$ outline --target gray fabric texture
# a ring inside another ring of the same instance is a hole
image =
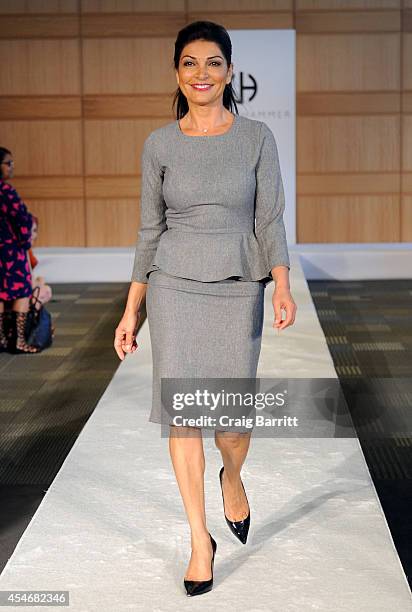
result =
[[[146,306],[152,350],[153,368],[152,406],[149,421],[156,423],[170,424],[172,420],[168,411],[161,407],[161,378],[255,378],[260,354],[264,313],[264,283],[253,281],[240,282],[235,279],[228,279],[217,282],[205,282],[168,275],[161,270],[153,270],[149,276],[146,298]],[[239,381],[239,392],[243,383]]]
[[[234,120],[229,130],[223,134],[208,136],[187,136],[181,129],[177,120],[154,130],[145,140],[142,153],[141,221],[138,234],[131,280],[147,283],[151,271],[160,269],[171,275],[206,282],[222,280],[233,276],[242,281],[263,281],[265,286],[272,281],[271,269],[278,265],[290,266],[283,216],[285,201],[277,147],[274,135],[265,122],[234,114]]]

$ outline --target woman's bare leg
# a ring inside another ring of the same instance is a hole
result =
[[[250,433],[241,433],[236,434],[232,432],[219,432],[215,430],[215,443],[221,452],[224,468],[222,476],[222,485],[224,501],[225,514],[230,521],[239,521],[245,519],[250,511],[240,477],[241,468],[247,455],[250,443]]]
[[[24,334],[24,327],[21,314],[16,314],[16,319],[17,335],[16,344],[17,348],[23,350],[28,353],[34,353],[39,352],[39,349],[35,347],[28,344],[25,339]],[[30,297],[26,297],[22,298],[19,298],[13,301],[12,309],[17,313],[27,313],[29,310]]]
[[[206,522],[204,491],[204,483],[205,461],[202,434],[199,428],[190,427],[170,426],[169,447],[172,463],[190,526],[191,532],[191,544],[192,552],[187,571],[184,578],[188,580],[207,580],[211,578],[211,562],[213,554],[213,550]]]
[[[23,298],[19,298],[13,301],[12,309],[17,312],[28,312],[29,308],[29,303],[30,297],[25,297]]]

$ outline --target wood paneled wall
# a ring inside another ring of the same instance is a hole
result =
[[[297,35],[297,242],[399,242],[412,240],[412,0],[206,0],[0,0],[0,145],[12,150],[16,164],[13,182],[31,211],[40,217],[38,246],[134,246],[139,225],[140,157],[143,141],[152,130],[174,119],[171,106],[176,84],[173,68],[174,40],[179,29],[189,22],[205,18],[221,23],[227,28],[295,28]]]

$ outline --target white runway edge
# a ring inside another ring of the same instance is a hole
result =
[[[220,454],[211,437],[204,440],[207,466],[205,480],[208,527],[217,542],[214,589],[194,600],[184,595],[183,578],[190,555],[190,534],[169,455],[167,438],[160,438],[160,425],[148,422],[151,394],[151,351],[147,320],[138,334],[139,351],[123,361],[81,433],[0,576],[0,590],[69,590],[71,611],[81,612],[205,610],[231,606],[231,610],[261,612],[353,611],[372,612],[412,609],[410,590],[357,438],[285,439],[253,439],[242,474],[251,508],[251,526],[247,546],[243,546],[230,532],[224,519],[218,473],[221,466]],[[271,302],[272,282],[266,289],[264,336],[258,377],[337,377],[298,258],[292,256],[291,287],[299,309],[296,324],[279,334],[272,328],[273,314]]]

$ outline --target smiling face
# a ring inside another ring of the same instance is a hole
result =
[[[10,154],[6,154],[4,158],[1,163],[1,171],[0,176],[3,180],[7,180],[11,178],[12,178],[14,170],[14,164],[12,156]]]
[[[202,105],[210,105],[217,101],[220,101],[223,97],[225,86],[231,82],[233,70],[233,64],[228,65],[220,48],[216,43],[203,40],[197,40],[188,44],[183,48],[179,62],[179,68],[175,71],[177,82],[182,92],[188,100],[188,104]],[[202,88],[193,87],[197,84],[199,85],[204,84],[209,86]]]

